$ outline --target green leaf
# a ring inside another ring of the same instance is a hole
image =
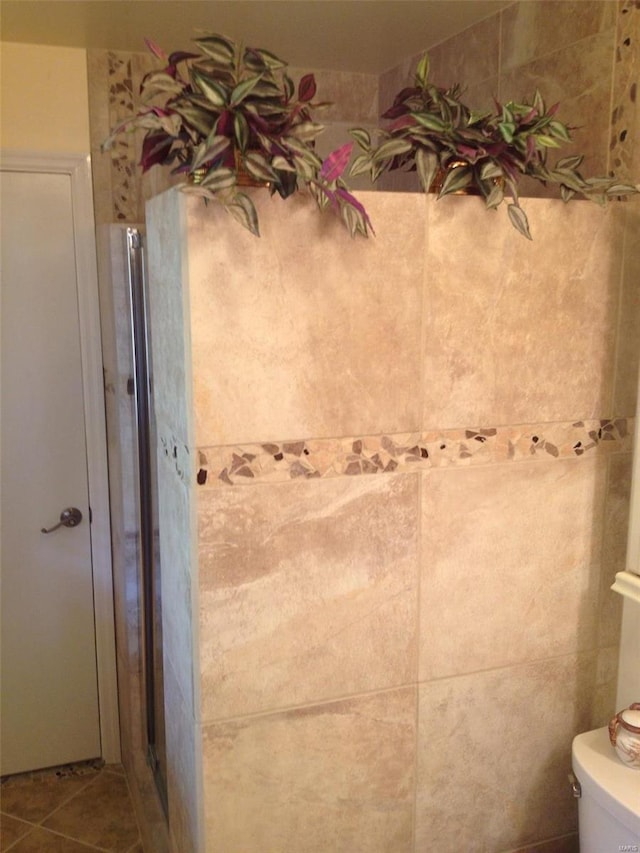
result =
[[[212,59],[220,66],[226,68],[233,68],[235,63],[236,46],[234,42],[220,35],[211,35],[200,38],[194,40],[203,52]]]
[[[322,165],[322,161],[320,159],[310,147],[303,142],[291,136],[281,138],[280,143],[283,145],[294,154],[304,158],[308,162],[313,164],[318,169],[320,169]]]
[[[213,192],[218,192],[222,190],[227,189],[235,185],[236,181],[236,176],[233,169],[222,167],[208,173],[201,182],[201,186]]]
[[[416,71],[416,79],[420,87],[424,89],[427,84],[429,74],[430,64],[428,53],[425,53],[418,63]]]
[[[289,131],[289,135],[294,137],[299,140],[307,142],[314,141],[325,129],[324,125],[311,121],[307,121],[294,126]]]
[[[217,107],[223,107],[227,105],[228,101],[228,90],[218,81],[195,68],[191,68],[191,74],[195,85],[206,97],[209,101]]]
[[[366,154],[362,154],[355,158],[350,168],[349,174],[352,178],[370,171],[371,170],[372,162],[370,156]]]
[[[241,152],[245,151],[249,142],[250,131],[249,130],[249,126],[245,117],[240,113],[236,113],[234,116],[234,134],[237,141],[237,145]]]
[[[261,75],[243,81],[236,86],[233,90],[230,97],[230,102],[231,106],[235,106],[242,102],[255,88],[258,83],[263,79]]]
[[[575,197],[575,191],[563,185],[560,188],[562,200],[566,203]]]
[[[207,142],[202,144],[196,149],[193,163],[191,167],[192,171],[198,168],[204,163],[208,162],[216,158],[229,146],[230,142],[228,138],[221,136],[214,136],[211,140],[207,140]]]
[[[422,126],[432,131],[441,132],[447,130],[448,125],[443,120],[432,114],[426,113],[413,112],[409,114]]]
[[[392,138],[384,142],[372,153],[371,158],[374,164],[400,155],[406,153],[411,150],[412,146],[408,140]]]
[[[263,155],[253,152],[249,152],[243,159],[243,163],[248,173],[253,177],[260,181],[270,182],[271,181],[277,181],[278,177],[273,170]]]
[[[286,158],[280,155],[277,155],[272,158],[271,163],[272,168],[281,171],[287,171],[295,173],[296,169]]]
[[[254,204],[245,193],[237,193],[232,201],[226,205],[228,211],[240,224],[256,236],[260,237],[258,217]]]
[[[508,214],[513,225],[520,233],[528,239],[532,240],[529,228],[528,220],[524,211],[517,204],[508,204]]]
[[[183,92],[184,86],[168,74],[162,72],[159,72],[148,75],[145,79],[141,87],[141,94],[144,103],[159,94],[179,94]]]
[[[198,131],[205,136],[209,134],[214,123],[215,117],[211,113],[196,106],[186,100],[181,100],[173,103],[172,108],[183,117],[186,122],[191,125]]]
[[[537,143],[542,146],[548,148],[557,148],[561,147],[558,141],[552,137],[544,134],[537,134],[536,139]]]
[[[482,165],[480,172],[480,178],[483,180],[490,180],[503,177],[503,170],[499,165],[492,161],[487,161]]]
[[[416,165],[419,178],[424,192],[428,192],[430,188],[438,168],[439,163],[437,155],[420,147],[416,153]]]
[[[472,172],[470,168],[466,167],[456,167],[448,170],[442,188],[439,193],[438,198],[442,197],[446,195],[454,193],[469,186],[472,180]]]
[[[584,159],[584,155],[579,155],[575,156],[571,156],[563,158],[557,161],[556,166],[557,169],[563,169],[561,168],[569,169],[573,170],[578,168],[582,163]]]
[[[554,137],[556,137],[566,142],[571,142],[571,137],[566,126],[561,122],[556,120],[552,120],[548,126]]]
[[[360,128],[354,128],[349,130],[349,134],[358,144],[362,148],[366,151],[371,148],[371,138],[370,134],[367,130]]]
[[[489,192],[485,196],[485,204],[488,209],[495,209],[504,201],[504,191],[502,186],[498,184],[491,184]]]
[[[251,70],[258,71],[266,69],[273,71],[287,67],[287,63],[282,60],[272,53],[264,49],[250,48],[246,48],[244,52],[243,61],[247,68]]]
[[[508,143],[512,143],[516,129],[515,123],[506,121],[501,121],[498,125],[501,134],[504,140]]]

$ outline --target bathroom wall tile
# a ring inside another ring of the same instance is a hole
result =
[[[416,697],[414,686],[397,690],[293,710],[285,713],[211,725],[204,732],[204,756],[207,824],[206,848],[209,853],[284,851],[314,853],[411,853],[412,839]]]
[[[171,190],[158,196],[147,204],[147,255],[149,306],[155,415],[158,426],[167,425],[184,443],[191,444],[191,412],[192,408],[188,332],[190,320],[184,256],[186,235],[182,194]]]
[[[640,112],[638,91],[640,76],[640,10],[634,0],[624,0],[618,3],[615,61],[613,69],[613,82],[610,151],[609,168],[623,179],[637,181],[640,174]]]
[[[200,729],[196,724],[192,708],[185,703],[181,690],[180,681],[171,663],[165,656],[164,677],[165,699],[167,783],[168,807],[168,820],[172,853],[196,853],[204,849],[200,836],[202,831],[202,766],[201,759],[202,749]]]
[[[580,853],[579,848],[579,838],[577,833],[571,833],[571,834],[523,847],[518,848],[518,850],[507,851],[506,853]]]
[[[195,519],[190,500],[188,487],[179,481],[170,462],[161,458],[158,467],[158,504],[160,539],[160,552],[162,556],[161,583],[161,601],[171,603],[162,609],[163,654],[165,666],[170,662],[177,674],[184,702],[193,714],[198,701],[196,696],[198,684],[194,682],[194,672],[197,667],[197,650],[194,646],[194,603],[197,599],[197,585],[194,581],[197,570],[197,549],[194,543],[195,529]]]
[[[634,413],[637,407],[638,379],[640,364],[640,290],[638,286],[640,265],[640,197],[633,197],[624,202],[625,230],[623,276],[620,310],[620,321],[618,329],[616,361],[616,379],[613,409],[614,413],[628,412]]]
[[[291,66],[287,72],[297,85],[302,75],[309,73],[314,73],[317,86],[317,93],[313,102],[324,103],[328,101],[328,105],[314,112],[314,119],[323,124],[331,124],[335,122],[364,123],[376,124],[378,116],[378,76],[374,74],[318,69],[301,69]]]
[[[259,240],[239,226],[225,211],[193,197],[187,200],[194,396],[197,446],[218,445],[240,440],[275,440],[285,436],[354,434],[366,424],[368,432],[414,429],[421,411],[415,373],[420,349],[420,308],[424,246],[424,201],[421,197],[360,193],[373,221],[377,238],[353,240],[332,212],[320,216],[312,200],[302,194],[285,202],[260,190],[253,190],[264,236]]]
[[[498,75],[499,71],[500,41],[500,16],[495,14],[477,23],[429,50],[430,66],[430,80],[438,86],[448,87],[456,83],[466,86],[472,83],[476,84]]]
[[[460,850],[503,851],[574,832],[577,827],[577,804],[567,793],[567,774],[571,766],[571,744],[574,735],[589,728],[591,702],[595,677],[595,657],[591,655],[573,656],[420,684],[416,822],[416,849],[455,853]]]
[[[527,199],[523,204],[529,218],[534,241],[528,241],[511,226],[506,210],[486,211],[478,197],[451,197],[438,200],[427,198],[429,263],[425,289],[425,359],[423,428],[484,424],[505,424],[580,419],[604,412],[611,405],[623,227],[614,204],[605,209],[590,203]],[[569,251],[570,246],[584,246],[584,251]],[[455,252],[451,244],[452,227],[455,234]]]
[[[299,482],[286,486],[258,486],[248,489],[205,490],[199,493],[200,586],[200,635],[203,720],[207,721],[381,689],[416,680],[416,634],[418,518],[418,474],[386,477]]]
[[[502,666],[571,653],[596,647],[602,522],[606,485],[606,462],[594,459],[429,472],[423,478],[422,567],[421,591],[420,676],[422,680]],[[456,606],[449,607],[454,589]]]
[[[622,611],[622,597],[610,589],[614,581],[616,573],[625,569],[630,505],[632,466],[632,454],[622,454],[618,457],[608,460],[609,472],[604,521],[604,534],[602,552],[602,561],[603,567],[600,592],[599,619],[599,643],[601,647],[615,645],[619,642]]]
[[[619,655],[619,642],[615,645],[607,648],[602,648],[598,651],[596,681],[592,702],[592,710],[589,729],[605,727],[619,709],[616,705]]]
[[[602,32],[609,32],[616,24],[616,3],[609,0],[580,0],[576,3],[563,0],[538,0],[538,2],[515,2],[502,11],[501,62],[503,70],[508,70],[540,58],[548,58],[548,54]]]
[[[536,89],[540,90],[547,106],[560,102],[557,118],[573,128],[573,142],[563,147],[559,157],[575,153],[586,155],[581,170],[586,177],[607,174],[608,160],[612,67],[614,50],[613,31],[608,30],[588,37],[578,42],[516,67],[503,66],[500,84],[500,96],[503,101],[526,99],[530,101]],[[542,186],[538,183],[530,182],[525,195],[542,194]],[[518,8],[536,7],[540,4],[519,3]],[[551,151],[550,157],[552,164],[557,159]]]

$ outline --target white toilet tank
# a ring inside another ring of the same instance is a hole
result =
[[[573,739],[572,760],[573,772],[581,788],[579,803],[579,825],[580,853],[640,853],[640,771],[624,765],[618,757],[609,740],[608,728],[604,727],[578,735]]]

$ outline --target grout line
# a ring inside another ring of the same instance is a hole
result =
[[[87,781],[87,783],[77,790],[63,801],[54,809],[52,811],[42,818],[38,825],[42,826],[44,822],[54,815],[61,809],[67,805],[77,796],[85,791],[94,783],[95,783],[102,773],[102,769],[99,769],[95,776]],[[46,826],[42,828],[48,829]]]
[[[83,846],[92,851],[99,851],[99,853],[113,853],[110,849],[93,845],[74,836],[63,833],[43,826],[36,827],[52,835],[72,841]]]
[[[199,724],[202,730],[212,726],[225,725],[231,723],[250,721],[287,714],[297,711],[323,707],[369,697],[451,680],[490,673],[523,668],[566,659],[588,656],[597,657],[599,650],[597,643],[586,648],[574,650],[554,655],[517,661],[461,672],[432,677],[414,682],[412,681],[364,691],[352,694],[342,694],[332,697],[326,697],[295,705],[285,705],[232,716],[200,720]],[[602,648],[614,648],[616,647],[607,645]]]
[[[416,606],[415,610],[416,616],[416,635],[415,694],[415,736],[413,754],[413,801],[412,824],[412,850],[416,851],[417,843],[418,780],[418,756],[420,741],[419,735],[420,731],[420,691],[419,680],[422,644],[421,643],[421,597],[422,575],[424,566],[423,529],[423,507],[424,477],[418,472],[418,512],[417,529]]]

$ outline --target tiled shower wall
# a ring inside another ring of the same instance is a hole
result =
[[[427,421],[429,429],[398,433],[393,425],[347,429],[336,436],[329,427],[318,432],[305,429],[294,435],[275,429],[256,443],[254,435],[229,435],[228,440],[243,440],[240,454],[222,444],[205,448],[195,468],[207,485],[224,482],[279,483],[297,473],[301,477],[338,477],[381,470],[422,483],[428,464],[436,477],[444,477],[446,465],[479,466],[473,476],[482,478],[466,496],[468,471],[457,471],[460,493],[451,492],[450,506],[466,505],[467,527],[476,530],[473,500],[493,487],[497,466],[511,459],[555,460],[565,467],[614,446],[616,451],[607,462],[610,498],[604,510],[609,526],[605,541],[611,572],[621,564],[624,533],[611,533],[625,521],[628,437],[624,437],[625,417],[633,413],[632,399],[638,352],[637,296],[625,291],[616,346],[618,355],[617,401],[628,400],[623,408],[594,405],[578,427],[563,414],[517,415],[510,426],[508,406],[492,413],[483,389],[494,388],[490,395],[496,401],[509,383],[513,356],[487,354],[497,334],[480,339],[476,311],[491,310],[491,303],[476,304],[471,284],[465,305],[460,295],[459,334],[475,333],[475,348],[462,365],[448,364],[446,357],[433,360],[434,375],[445,383],[432,394],[451,394],[461,421]],[[613,168],[622,176],[639,174],[637,89],[640,10],[635,2],[545,2],[519,3],[430,51],[434,80],[439,83],[473,80],[468,99],[482,106],[496,93],[500,98],[519,97],[539,85],[549,101],[561,100],[561,115],[581,126],[589,116],[589,125],[575,130],[576,148],[590,155],[586,167],[592,172]],[[134,146],[122,143],[111,156],[99,154],[99,144],[115,121],[129,108],[141,76],[150,66],[147,55],[89,51],[89,75],[96,216],[98,223],[143,221],[145,200],[167,184],[159,170],[140,181]],[[373,123],[377,114],[377,78],[317,72],[321,95],[336,102],[336,110],[326,117],[332,146],[346,140],[345,126]],[[119,661],[129,733],[124,742],[140,743],[138,702],[137,607],[124,593],[135,589],[135,577],[121,578]],[[504,661],[519,658],[498,607],[490,620],[484,614],[476,626],[467,623],[476,613],[443,613],[432,629],[435,637],[461,632],[460,649],[469,647],[468,632],[477,647],[506,646]],[[524,359],[518,366],[532,389],[539,378],[538,400],[545,400],[544,377],[566,363],[564,383],[571,388],[582,369],[576,349],[555,358],[561,329],[537,360]],[[602,604],[605,624],[600,662],[602,721],[607,713],[616,641],[616,602],[605,594]],[[571,635],[577,604],[566,624],[560,616],[550,637],[540,637],[536,621],[521,624],[517,645],[545,653],[544,641],[552,648],[557,634]],[[530,340],[529,316],[556,306],[540,286],[512,325],[524,329],[525,342]],[[383,109],[410,76],[412,61],[380,78],[380,105]],[[531,494],[531,513],[550,512],[547,503],[557,484],[541,478]],[[321,402],[348,425],[353,420],[352,402],[327,396]],[[473,365],[481,372],[481,380],[442,378]],[[388,406],[404,412],[414,404],[402,394],[390,394]],[[180,808],[174,796],[175,826],[189,826],[189,807]],[[270,376],[286,375],[291,358],[285,355],[282,364],[271,364]],[[482,560],[473,581],[475,591],[487,586]],[[247,402],[238,419],[250,424],[256,410]],[[531,216],[536,248],[543,245],[538,218]],[[478,598],[477,609],[483,613],[494,605],[490,595]],[[306,321],[288,314],[286,333]],[[473,392],[466,416],[462,417],[468,382]],[[541,590],[553,598],[556,588],[540,583]],[[338,316],[325,321],[326,328],[345,321]],[[573,538],[572,518],[567,518],[567,538]],[[465,538],[465,524],[450,533]],[[373,503],[385,504],[384,494],[373,495]],[[627,282],[633,270],[627,249]],[[432,534],[428,520],[421,541]],[[380,366],[375,382],[380,382],[386,371]],[[178,693],[172,690],[170,704],[174,708]],[[314,364],[308,362],[306,368],[313,380]],[[340,382],[325,373],[323,382]],[[228,392],[238,398],[230,378]],[[608,325],[611,346],[616,331]],[[492,558],[485,542],[485,561]],[[504,483],[504,494],[510,494],[511,485]],[[467,281],[476,282],[472,269]],[[539,538],[550,547],[543,531]]]
[[[173,603],[165,624],[171,824],[175,850],[427,853],[470,850],[500,853],[540,843],[545,851],[570,850],[577,812],[566,782],[573,734],[605,723],[614,710],[619,611],[609,585],[624,561],[635,368],[624,355],[637,333],[638,208],[530,199],[533,244],[516,233],[503,213],[487,212],[477,198],[436,199],[401,193],[362,194],[378,232],[374,241],[351,240],[303,199],[281,204],[257,193],[263,237],[256,241],[215,210],[170,192],[150,204],[150,264],[164,504],[164,601]]]

